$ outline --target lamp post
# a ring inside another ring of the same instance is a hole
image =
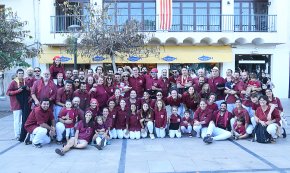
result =
[[[68,29],[72,35],[73,40],[73,44],[74,60],[74,68],[75,70],[79,69],[77,67],[77,41],[79,36],[80,26],[78,25],[70,25],[68,28]]]

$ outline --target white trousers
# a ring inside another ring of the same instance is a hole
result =
[[[61,122],[57,122],[56,125],[56,140],[58,141],[62,141],[63,137],[63,134],[65,130],[65,125]]]
[[[22,110],[15,110],[13,111],[14,127],[14,132],[15,138],[20,137],[22,122]]]
[[[129,134],[126,134],[127,130],[125,128],[124,130],[120,129],[116,129],[117,137],[120,139],[126,138],[127,140],[129,138]]]
[[[252,134],[253,130],[254,130],[254,126],[251,124],[250,123],[246,129],[246,133],[248,134]],[[231,126],[232,130],[235,128],[233,127],[236,120],[235,118],[232,118],[230,121]],[[252,122],[252,120],[255,121],[253,116],[251,119]]]
[[[170,138],[174,138],[176,136],[178,138],[182,137],[181,136],[181,132],[180,132],[177,130],[169,130],[169,136]]]
[[[166,128],[156,128],[155,126],[155,130],[157,138],[164,138],[166,134],[165,129]]]
[[[273,137],[271,138],[277,138],[278,137],[277,134],[278,126],[279,128],[278,124],[274,123],[273,123],[269,125],[268,125],[266,129],[268,133]]]
[[[117,132],[115,128],[114,128],[109,131],[110,139],[116,139],[117,137]]]
[[[33,136],[32,143],[35,144],[46,144],[50,143],[51,140],[49,136],[47,136],[47,134],[48,130],[46,128],[40,127],[38,127],[34,129],[32,134]]]
[[[193,127],[194,132],[195,130],[197,134],[196,138],[197,137],[201,137],[204,138],[207,134],[207,130],[208,128],[207,127],[203,127],[200,125],[196,126],[195,124]]]
[[[221,128],[215,126],[214,122],[210,122],[210,123],[207,130],[207,135],[211,135],[213,136],[213,140],[217,140],[215,141],[221,140],[225,140],[231,137],[231,132],[228,131]]]
[[[188,127],[182,126],[181,127],[181,132],[184,133],[191,133],[192,131],[192,126],[190,125],[186,126]]]
[[[129,133],[130,139],[140,139],[141,135],[141,132],[139,131],[130,131]]]
[[[100,145],[101,141],[104,137],[105,136],[99,135],[98,136],[96,139],[96,144],[99,145]],[[106,144],[107,140],[105,138],[104,146],[106,146]]]
[[[148,135],[148,130],[151,135],[153,132],[154,126],[152,121],[148,121],[146,125],[145,132],[140,134],[142,135],[141,136],[142,138],[146,138]]]

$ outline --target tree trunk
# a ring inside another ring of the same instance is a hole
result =
[[[111,57],[113,69],[114,73],[117,73],[116,60],[116,58],[114,54],[115,53],[111,53],[110,57]]]

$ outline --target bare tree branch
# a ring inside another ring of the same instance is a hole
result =
[[[155,46],[146,46],[148,41],[152,38],[153,34],[151,33],[142,31],[142,26],[140,22],[133,19],[129,19],[123,23],[117,23],[111,19],[115,17],[108,15],[108,9],[109,5],[105,5],[103,9],[98,10],[95,5],[89,4],[91,5],[86,6],[85,9],[89,16],[86,16],[86,20],[84,20],[82,15],[79,16],[82,28],[81,40],[78,46],[80,54],[83,56],[90,58],[97,56],[103,56],[112,60],[112,64],[114,68],[114,71],[116,71],[116,57],[121,58],[132,56],[137,56],[141,58],[145,58],[151,55],[158,56],[159,54],[159,48]],[[67,12],[71,11],[71,15],[80,14],[75,11],[80,11],[79,6],[70,6],[68,2],[64,4],[64,9]],[[117,11],[114,13],[117,14]]]

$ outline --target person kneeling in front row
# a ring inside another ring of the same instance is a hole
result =
[[[41,101],[40,106],[41,107],[35,107],[35,108],[30,114],[24,126],[28,133],[26,140],[25,138],[25,143],[29,142],[27,141],[32,141],[32,144],[36,147],[41,149],[42,145],[50,143],[51,139],[51,137],[55,137],[54,117],[52,112],[49,108],[50,104],[49,100],[45,98]]]

